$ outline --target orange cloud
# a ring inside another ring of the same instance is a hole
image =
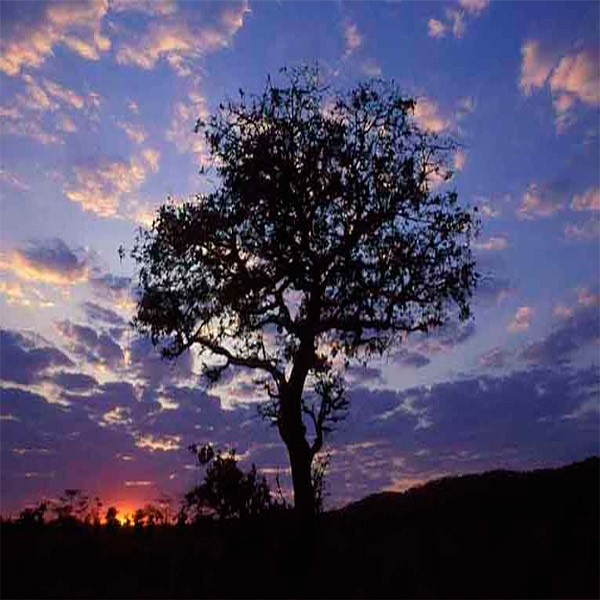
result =
[[[574,196],[570,206],[574,211],[600,211],[600,188],[598,187],[588,189],[584,194]]]
[[[343,25],[343,31],[345,47],[345,51],[344,56],[347,57],[360,48],[363,43],[363,37],[359,30],[357,25],[348,19],[345,19]]]
[[[35,24],[24,30],[20,29],[9,35],[4,35],[0,45],[0,71],[10,76],[18,76],[24,68],[39,68],[53,53],[53,48],[60,43],[87,60],[99,60],[101,52],[106,52],[111,46],[111,41],[100,33],[100,24],[108,9],[108,0],[90,0],[78,2],[59,2],[46,5],[40,17]]]
[[[512,320],[508,326],[508,330],[512,333],[521,332],[525,331],[529,329],[530,325],[531,318],[533,314],[533,307],[523,306],[518,308]]]
[[[543,217],[548,217],[552,215],[563,208],[563,204],[555,196],[552,190],[542,188],[536,184],[530,184],[522,199],[520,206],[516,209],[516,217],[524,219],[533,219]]]
[[[164,60],[179,76],[188,76],[192,74],[193,62],[202,56],[228,46],[235,33],[242,27],[245,13],[249,12],[247,2],[242,2],[234,8],[223,11],[213,23],[194,23],[174,12],[167,15],[157,22],[151,22],[146,33],[140,36],[132,36],[121,43],[117,51],[116,60],[119,64],[133,65],[146,70],[152,69],[160,60]]]
[[[21,279],[30,280],[59,285],[73,285],[87,280],[89,275],[89,269],[85,259],[78,258],[66,245],[62,240],[57,239],[30,245],[24,249],[16,249],[5,255],[0,256],[0,269],[11,272]]]
[[[75,168],[75,181],[67,184],[63,189],[65,196],[72,201],[80,204],[83,210],[91,212],[102,217],[112,217],[118,214],[121,197],[139,188],[147,178],[149,170],[153,172],[157,172],[160,155],[158,151],[151,149],[145,149],[140,156],[134,156],[129,161],[121,160],[106,161],[95,167],[81,166]]]
[[[553,67],[553,62],[551,58],[541,52],[539,42],[535,40],[529,40],[522,45],[521,50],[522,59],[519,86],[523,93],[528,96],[532,94],[534,90],[543,87]]]
[[[178,450],[180,446],[181,437],[176,435],[167,435],[157,436],[150,434],[140,435],[136,441],[136,446],[140,448],[144,448],[153,452],[158,450],[163,451],[171,451]]]
[[[428,33],[429,37],[436,38],[441,38],[445,36],[447,31],[447,26],[441,21],[433,18],[428,20]]]
[[[125,122],[121,121],[117,121],[116,126],[123,130],[128,138],[132,141],[138,144],[142,144],[146,140],[147,134],[143,127],[143,126]]]
[[[417,100],[414,110],[414,117],[418,125],[424,129],[434,133],[439,133],[447,129],[451,126],[451,121],[445,118],[440,114],[438,106],[436,102],[426,97],[423,97]]]
[[[493,236],[482,242],[475,242],[474,245],[477,249],[489,251],[497,251],[506,249],[508,246],[508,239],[504,236]]]

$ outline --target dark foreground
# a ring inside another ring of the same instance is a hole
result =
[[[313,546],[303,538],[288,513],[253,521],[205,522],[195,526],[142,528],[44,527],[28,528],[11,523],[2,523],[0,589],[1,598],[182,597],[295,597],[548,598],[599,598],[599,522],[600,460],[595,458],[559,469],[519,473],[501,471],[439,480],[404,494],[381,494],[321,517]]]

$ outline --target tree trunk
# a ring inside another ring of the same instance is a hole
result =
[[[315,516],[315,501],[311,470],[312,458],[309,446],[303,435],[299,440],[287,444],[291,467],[294,493],[294,508],[296,513],[302,520],[311,519]]]

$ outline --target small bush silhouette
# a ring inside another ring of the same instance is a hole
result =
[[[221,519],[236,517],[242,518],[260,515],[274,508],[277,503],[272,498],[269,486],[264,476],[259,476],[254,463],[249,472],[245,473],[238,467],[234,449],[224,454],[220,451],[215,452],[210,443],[202,446],[195,444],[190,446],[190,451],[196,455],[200,464],[206,467],[204,483],[192,489],[185,495],[183,508],[184,514],[188,516],[193,520],[197,520],[205,516],[216,515]]]

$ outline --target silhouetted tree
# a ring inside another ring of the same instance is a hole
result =
[[[89,502],[89,498],[79,489],[66,489],[55,504],[53,509],[59,522],[64,523],[74,522],[78,520],[84,521],[88,512]]]
[[[44,526],[44,517],[48,509],[48,501],[42,501],[34,508],[26,508],[20,512],[17,522],[20,524],[27,526]]]
[[[348,407],[343,385],[344,369],[351,359],[363,359],[386,352],[411,332],[424,332],[440,326],[455,315],[464,320],[470,316],[469,301],[477,278],[469,244],[478,224],[473,213],[459,205],[455,191],[442,192],[431,181],[450,178],[446,167],[455,143],[419,129],[412,115],[416,101],[402,96],[393,83],[377,82],[361,83],[346,93],[337,93],[319,83],[317,69],[284,70],[288,82],[279,88],[269,80],[261,95],[246,95],[241,89],[239,99],[225,103],[207,122],[197,121],[196,131],[203,131],[219,178],[219,188],[179,207],[170,202],[160,208],[150,231],[140,232],[132,255],[139,265],[140,297],[134,324],[156,344],[161,343],[164,357],[175,358],[194,346],[206,359],[205,374],[213,381],[229,366],[256,369],[270,399],[261,412],[277,426],[290,458],[296,510],[303,515],[315,514],[315,498],[310,466],[334,423],[343,417]]]
[[[221,520],[233,517],[246,517],[259,515],[269,510],[273,504],[268,484],[265,478],[259,476],[254,463],[248,473],[244,473],[238,466],[234,450],[229,451],[226,455],[220,452],[215,453],[211,445],[199,446],[195,444],[189,448],[198,458],[200,464],[206,466],[204,483],[190,490],[184,497],[184,509],[186,513],[191,512],[194,519],[199,519],[205,515],[205,511],[216,513]]]
[[[118,511],[114,506],[108,508],[105,516],[105,520],[107,528],[114,529],[120,526],[120,523],[117,517]]]

